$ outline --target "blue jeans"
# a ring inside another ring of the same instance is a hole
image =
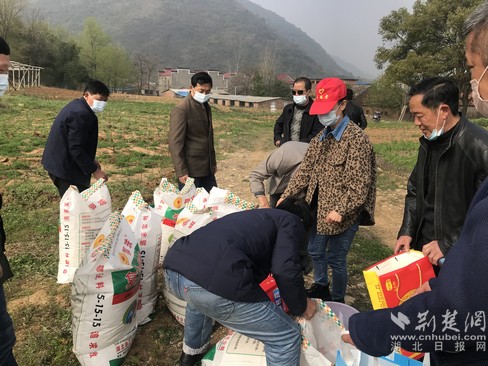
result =
[[[316,233],[316,226],[314,229],[310,238],[308,249],[313,262],[314,274],[314,283],[325,286],[329,286],[328,273],[328,265],[332,270],[332,288],[331,295],[333,300],[338,301],[343,301],[345,296],[348,279],[347,266],[347,255],[359,226],[357,222],[349,228],[340,234],[332,235],[321,235]]]
[[[199,354],[207,350],[212,330],[212,318],[228,328],[262,342],[265,347],[267,366],[299,366],[301,339],[299,326],[279,307],[270,301],[250,303],[232,301],[213,294],[176,272],[166,269],[164,271],[166,287],[176,297],[187,302],[185,322],[183,352],[190,354]]]
[[[12,320],[7,311],[6,306],[6,300],[3,285],[0,284],[0,365],[5,366],[18,366],[12,352],[12,349],[16,340]]]

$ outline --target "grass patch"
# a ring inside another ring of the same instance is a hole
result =
[[[354,300],[350,305],[361,311],[365,311],[372,310],[370,299],[367,290],[366,285],[364,281],[363,270],[369,267],[375,263],[393,254],[392,249],[382,244],[377,238],[373,238],[363,234],[359,231],[354,240],[350,251],[348,255],[349,284],[348,289],[348,295],[352,297]]]

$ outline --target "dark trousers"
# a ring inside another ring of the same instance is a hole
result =
[[[270,201],[269,201],[271,209],[272,208],[276,208],[277,203],[280,198],[282,194],[283,193],[278,193],[280,194],[271,194],[270,197]]]
[[[194,183],[196,187],[197,188],[201,187],[205,189],[207,192],[211,192],[210,191],[213,186],[217,187],[217,184],[216,179],[214,174],[212,174],[202,177],[194,177],[195,181]],[[184,183],[183,185],[178,179],[178,186],[180,190],[184,187]]]
[[[58,190],[60,197],[62,198],[64,194],[68,189],[71,185],[73,185],[77,187],[80,193],[86,189],[89,188],[89,185],[81,185],[73,184],[67,181],[55,176],[50,173],[49,172],[49,176],[54,184]]]
[[[12,349],[14,345],[16,340],[12,320],[6,309],[6,300],[3,285],[0,284],[0,365],[5,366],[17,366],[17,363],[12,352]]]

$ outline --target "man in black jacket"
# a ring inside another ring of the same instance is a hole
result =
[[[274,144],[278,147],[288,141],[297,141],[309,143],[314,136],[324,128],[320,123],[316,115],[310,115],[309,111],[312,104],[313,100],[310,96],[311,92],[311,81],[305,77],[300,77],[294,81],[292,92],[294,102],[285,106],[282,113],[276,122],[274,128]]]
[[[3,283],[13,276],[5,252],[5,245],[6,237],[1,216],[0,217],[0,365],[5,366],[17,366],[12,350],[16,340],[12,320],[7,311],[6,304],[6,299],[3,286]],[[8,73],[10,62],[10,48],[6,41],[0,37],[0,75],[6,80],[6,84],[8,87]],[[2,207],[2,196],[0,193],[0,210]],[[3,95],[4,89],[0,90],[0,95]]]
[[[80,192],[88,188],[90,184],[91,175],[97,180],[101,178],[108,179],[99,162],[95,159],[98,141],[98,120],[96,113],[102,112],[108,99],[110,92],[107,86],[99,81],[89,81],[86,86],[82,97],[67,104],[58,114],[52,126],[41,161],[44,167],[48,172],[61,197],[71,185],[75,185]]]
[[[459,90],[454,80],[438,77],[423,80],[409,91],[409,101],[410,111],[414,117],[414,122],[422,132],[417,162],[408,180],[403,221],[395,248],[395,252],[412,249],[421,250],[429,259],[432,264],[436,265],[438,260],[446,255],[458,238],[464,222],[468,208],[478,188],[488,174],[488,131],[472,123],[458,113]]]
[[[191,366],[199,362],[207,349],[212,330],[212,318],[227,327],[264,343],[268,366],[298,366],[300,357],[300,331],[296,323],[278,306],[271,302],[259,285],[270,273],[274,276],[282,297],[292,315],[303,316],[308,319],[315,313],[315,302],[306,298],[300,256],[300,247],[308,245],[306,231],[312,226],[312,217],[308,206],[304,200],[289,196],[275,209],[264,209],[245,211],[228,215],[207,225],[180,239],[168,250],[163,264],[167,289],[175,296],[187,302],[185,322],[183,349],[180,359],[180,366]]]

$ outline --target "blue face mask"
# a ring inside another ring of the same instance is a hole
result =
[[[436,127],[431,133],[429,137],[426,137],[424,136],[427,140],[432,141],[436,140],[436,139],[444,133],[444,128],[446,121],[444,118],[443,124],[440,130],[437,130],[438,121],[441,110],[439,106],[439,109],[436,122]]]

